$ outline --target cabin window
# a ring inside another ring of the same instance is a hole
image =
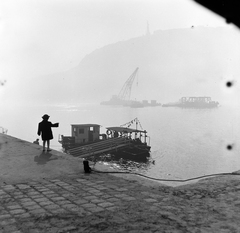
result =
[[[79,134],[84,134],[84,129],[82,128],[79,129]]]
[[[94,131],[94,127],[90,127],[90,131],[94,132],[92,131]]]

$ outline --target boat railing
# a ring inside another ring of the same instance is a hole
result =
[[[62,144],[63,139],[62,141],[62,135],[59,134],[58,137],[58,142]]]
[[[148,141],[147,145],[151,146],[150,145],[150,138],[151,137],[147,136]]]

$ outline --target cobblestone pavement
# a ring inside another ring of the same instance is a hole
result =
[[[225,176],[208,179],[203,180],[195,184],[176,187],[175,188],[161,185],[152,187],[143,186],[136,181],[127,180],[107,174],[98,174],[94,173],[89,175],[85,174],[67,176],[56,179],[44,179],[40,181],[33,181],[26,183],[4,185],[0,187],[0,232],[14,233],[57,232],[67,233],[78,232],[127,232],[131,233],[146,232],[194,232],[198,233],[205,232],[240,232],[240,183],[239,176]]]

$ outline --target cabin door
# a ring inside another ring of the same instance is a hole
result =
[[[90,129],[88,133],[88,140],[89,142],[93,142],[93,127],[90,127]]]

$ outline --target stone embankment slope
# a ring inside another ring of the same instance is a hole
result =
[[[102,173],[85,174],[82,165],[82,161],[76,158],[68,157],[59,152],[42,153],[42,147],[0,133],[0,182],[0,232],[14,233],[41,232],[87,232],[178,232],[240,232],[240,176],[236,175],[216,177],[199,181],[193,184],[175,187],[158,184],[146,186],[142,179],[130,180]]]

